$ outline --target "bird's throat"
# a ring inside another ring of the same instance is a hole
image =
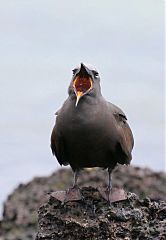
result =
[[[77,91],[75,92],[80,92],[84,93],[91,89],[92,87],[92,80],[89,76],[85,77],[81,77],[77,76],[74,81],[73,83],[74,89]]]
[[[80,98],[85,94],[92,89],[92,81],[91,77],[88,76],[84,77],[77,76],[74,80],[73,83],[73,87],[77,98],[76,103],[76,107],[78,103]]]

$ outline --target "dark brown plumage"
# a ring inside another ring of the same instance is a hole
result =
[[[126,116],[121,109],[111,103],[107,102],[102,96],[100,88],[100,80],[98,72],[93,68],[82,64],[73,70],[73,77],[68,90],[69,96],[63,105],[61,109],[57,112],[56,123],[53,129],[51,137],[51,148],[58,161],[61,165],[65,165],[69,164],[75,173],[77,173],[82,168],[97,167],[107,168],[109,173],[109,187],[111,187],[111,181],[110,176],[111,172],[118,163],[123,164],[129,164],[132,158],[131,153],[134,142],[132,133],[128,124]],[[75,175],[75,185],[77,178],[77,174]]]

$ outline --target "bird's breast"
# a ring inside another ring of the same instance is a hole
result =
[[[77,147],[85,149],[86,148],[94,150],[95,149],[99,149],[101,145],[110,144],[111,139],[115,139],[114,135],[116,130],[113,123],[114,119],[103,105],[87,105],[85,104],[77,107],[70,106],[70,111],[62,111],[61,115],[57,117],[60,119],[56,122],[61,126],[57,126],[61,129],[62,134],[68,145],[74,145],[76,149]]]
[[[60,132],[63,139],[65,151],[67,159],[71,166],[75,166],[76,167],[80,166],[85,167],[90,167],[99,166],[103,167],[107,166],[110,158],[110,152],[115,148],[116,142],[116,130],[115,126],[113,122],[114,121],[113,116],[106,110],[108,109],[103,107],[105,106],[99,105],[86,106],[84,103],[84,106],[77,108],[70,107],[64,108],[58,116],[56,124]],[[70,109],[70,111],[67,110]]]

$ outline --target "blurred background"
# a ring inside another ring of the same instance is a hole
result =
[[[50,135],[55,119],[54,113],[60,107],[67,96],[67,90],[72,74],[71,69],[81,62],[90,63],[98,69],[101,79],[102,92],[105,98],[122,108],[127,116],[135,138],[135,145],[133,153],[133,165],[151,168],[158,171],[164,171],[165,167],[164,160],[164,1],[148,0],[105,0],[101,1],[93,0],[78,1],[74,0],[67,1],[19,0],[0,1],[0,128],[0,205],[11,191],[21,182],[25,182],[36,176],[48,175],[59,167],[50,150]]]

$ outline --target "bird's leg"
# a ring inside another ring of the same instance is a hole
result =
[[[106,188],[98,188],[99,191],[103,198],[109,202],[109,204],[111,204],[111,200],[112,186],[112,181],[111,174],[113,169],[112,168],[108,168],[108,184]]]
[[[106,190],[107,198],[108,202],[111,203],[110,199],[111,195],[112,185],[112,178],[111,173],[112,175],[112,169],[110,168],[108,168],[108,186]]]
[[[106,193],[107,199],[106,199],[109,203],[111,207],[111,203],[120,201],[128,199],[127,198],[127,196],[124,190],[125,189],[119,188],[112,188],[112,175],[111,177],[112,171],[113,169],[108,168],[108,186],[105,193]]]
[[[79,172],[79,170],[75,170],[74,175],[73,188],[78,187],[77,183]]]
[[[64,202],[73,201],[80,200],[82,199],[79,187],[78,188],[77,182],[78,178],[79,170],[75,170],[74,173],[74,177],[73,186],[66,191],[66,194]]]

